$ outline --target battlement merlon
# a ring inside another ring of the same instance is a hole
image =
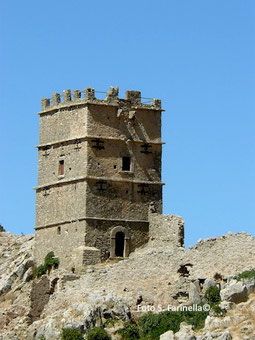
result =
[[[159,99],[145,98],[141,97],[141,91],[126,91],[126,99],[121,99],[118,97],[119,93],[119,87],[110,87],[109,91],[105,92],[95,91],[95,88],[87,87],[84,91],[76,90],[73,91],[69,90],[64,90],[62,96],[58,93],[53,93],[51,98],[41,98],[41,109],[42,111],[38,114],[42,114],[49,111],[55,110],[62,107],[68,106],[90,104],[108,105],[112,106],[128,108],[132,107],[138,109],[148,109],[164,111],[161,108],[161,100]],[[105,93],[106,95],[105,99],[96,99],[96,93]]]

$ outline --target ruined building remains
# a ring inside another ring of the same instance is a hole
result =
[[[111,87],[105,99],[97,99],[94,88],[88,88],[83,92],[76,90],[72,92],[69,90],[63,91],[63,97],[54,92],[51,99],[43,98],[40,115],[40,141],[38,147],[38,185],[36,189],[36,238],[35,257],[38,263],[42,263],[45,255],[52,250],[59,258],[61,267],[74,270],[88,264],[96,263],[111,257],[126,257],[136,248],[148,241],[149,229],[148,212],[162,213],[161,156],[162,152],[161,131],[161,100],[141,98],[141,93],[137,91],[127,91],[125,100],[118,97],[118,88]]]

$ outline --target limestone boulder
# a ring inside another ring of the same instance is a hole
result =
[[[160,340],[174,340],[174,335],[173,331],[169,330],[171,331],[168,331],[164,333],[160,336]]]
[[[231,318],[228,316],[224,317],[215,317],[208,315],[205,321],[205,329],[211,330],[218,329],[226,329],[230,326],[231,322]]]
[[[175,335],[174,339],[177,340],[196,340],[196,335],[195,337],[194,332],[192,326],[193,325],[188,325],[187,323],[183,322],[180,324],[180,328],[179,332],[175,333]]]
[[[225,288],[221,290],[220,294],[222,302],[223,301],[228,301],[233,302],[237,304],[241,302],[243,302],[247,301],[248,297],[248,290],[247,288],[242,282],[234,280],[235,281],[231,281]]]

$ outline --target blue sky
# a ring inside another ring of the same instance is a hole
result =
[[[166,0],[151,1],[147,0],[111,1],[60,1],[2,0],[0,4],[1,26],[1,50],[0,63],[1,67],[0,164],[0,221],[8,231],[19,233],[32,233],[35,219],[35,194],[32,189],[37,183],[37,156],[35,146],[38,142],[38,118],[36,114],[40,109],[40,98],[65,89],[83,89],[89,86],[105,92],[109,86],[119,86],[121,97],[128,90],[141,90],[144,97],[161,98],[164,107],[162,131],[165,142],[163,162],[164,198],[164,213],[181,215],[185,220],[186,246],[193,244],[200,238],[212,237],[231,232],[245,231],[254,235],[255,203],[254,119],[255,61],[255,2],[251,0],[179,1]]]

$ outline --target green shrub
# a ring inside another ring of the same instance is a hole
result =
[[[62,333],[61,340],[84,340],[84,336],[82,332],[78,329],[74,328],[64,328],[63,330],[62,328]]]
[[[122,339],[129,340],[133,340],[140,339],[139,328],[134,322],[130,322],[125,324],[124,328],[123,328],[117,332],[121,335]]]
[[[34,269],[34,276],[39,277],[45,274],[46,274],[47,270],[46,266],[44,265],[40,265]]]
[[[111,338],[107,332],[106,332],[104,328],[100,327],[97,327],[90,329],[87,335],[87,340],[111,340]]]
[[[54,252],[52,251],[50,252],[45,256],[44,263],[48,271],[49,271],[53,268],[57,268],[59,265],[59,259],[55,257]]]
[[[140,329],[140,334],[142,338],[154,340],[155,339],[159,339],[159,336],[169,330],[174,330],[172,331],[177,332],[179,330],[179,326],[181,321],[181,317],[179,313],[173,312],[164,312],[159,314],[155,314],[149,313],[141,317],[138,322]]]
[[[246,271],[245,271],[239,274],[237,278],[238,280],[245,279],[255,279],[255,269],[250,270]]]
[[[181,322],[186,322],[193,325],[195,329],[200,329],[204,327],[204,323],[207,316],[208,316],[209,312],[199,311],[167,311],[158,314],[154,314],[150,313],[146,314],[139,319],[137,325],[131,322],[118,332],[124,340],[130,340],[142,339],[151,340],[159,340],[161,334],[165,333],[166,331],[171,330],[175,333],[175,332],[179,331]]]
[[[43,275],[48,271],[49,274],[52,268],[57,268],[59,265],[59,259],[56,257],[55,256],[53,251],[50,251],[45,257],[44,262],[45,263],[40,265],[34,269],[34,277],[39,277]]]
[[[205,293],[205,297],[210,305],[212,304],[212,305],[221,301],[220,294],[220,289],[216,286],[212,286],[208,288]]]

